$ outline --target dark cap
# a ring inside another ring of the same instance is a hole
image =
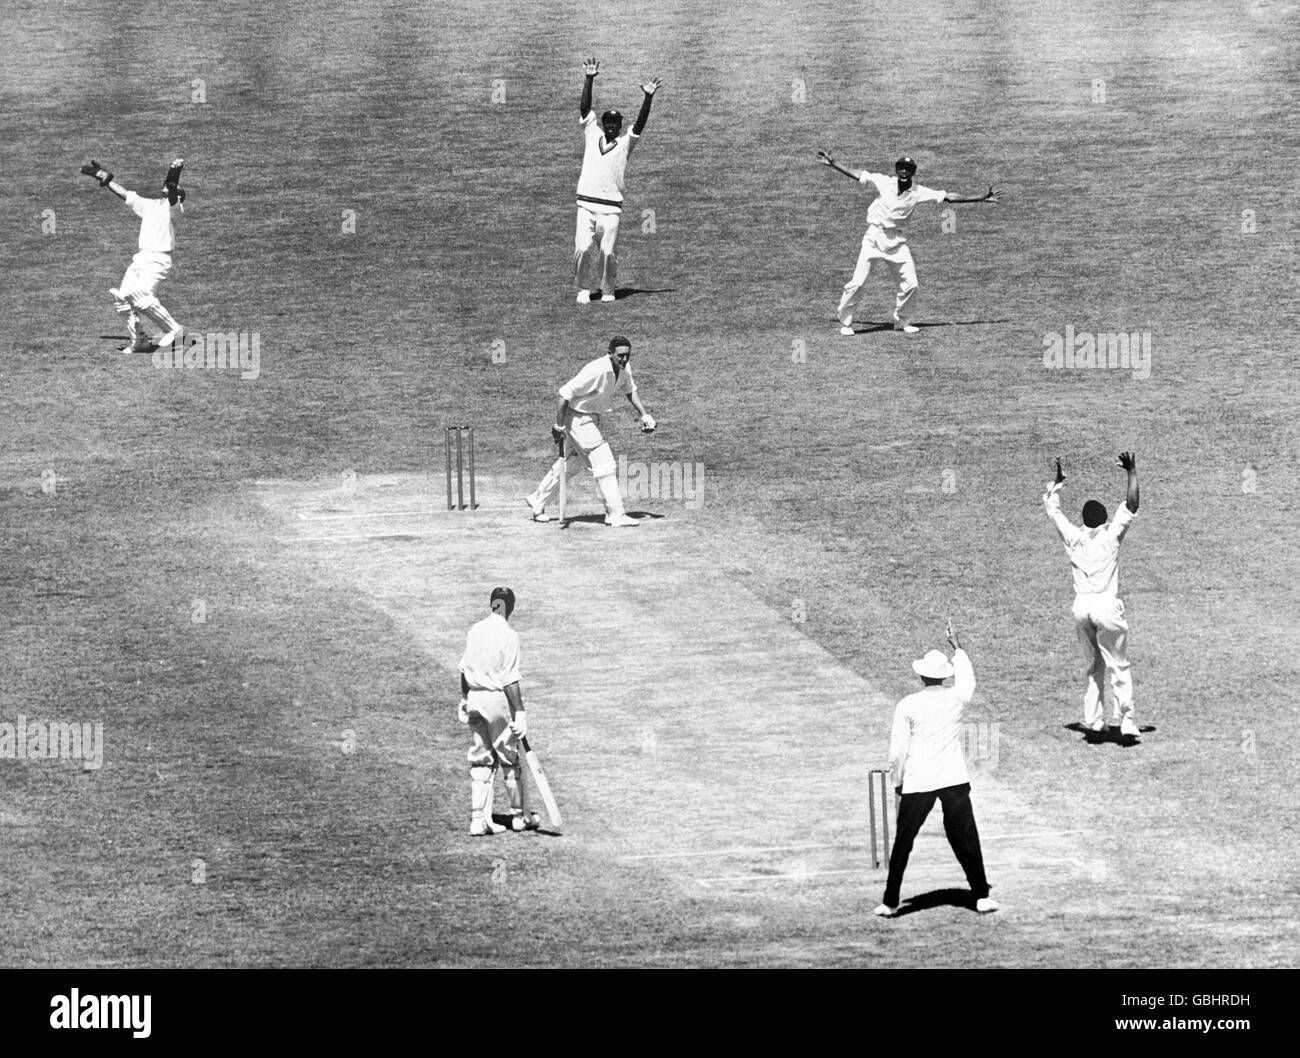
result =
[[[896,161],[895,166],[895,170],[902,168],[914,174],[917,170],[917,164],[910,156],[903,156]]]
[[[632,346],[630,340],[622,336],[615,336],[610,341],[608,349],[611,354],[617,347],[625,347],[630,350]]]
[[[610,109],[603,113],[600,120],[602,125],[608,122],[613,121],[621,125],[623,122],[623,115],[617,109]]]
[[[1084,505],[1082,511],[1082,517],[1085,527],[1094,528],[1104,525],[1108,517],[1107,508],[1100,502],[1096,500],[1088,500]]]
[[[505,611],[504,616],[508,618],[512,612],[515,606],[515,596],[512,590],[507,587],[495,587],[490,594],[490,605],[495,613],[496,609],[495,603],[499,600],[504,602],[505,606]]]

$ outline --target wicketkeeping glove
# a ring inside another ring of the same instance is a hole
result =
[[[653,432],[656,428],[657,424],[655,419],[648,412],[641,418],[642,428],[642,432],[646,433]]]
[[[113,174],[105,169],[96,161],[92,159],[90,163],[80,167],[80,172],[97,180],[101,187],[106,187],[109,182],[113,179]]]

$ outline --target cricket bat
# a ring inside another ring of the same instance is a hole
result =
[[[533,779],[545,805],[552,826],[557,829],[562,828],[562,818],[557,804],[542,766],[536,754],[531,748],[527,737],[523,737],[520,741]]]
[[[560,463],[559,519],[559,528],[567,528],[566,517],[566,501],[567,461],[565,447],[565,438],[562,437],[558,443]]]

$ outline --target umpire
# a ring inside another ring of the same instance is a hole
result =
[[[971,789],[962,751],[960,726],[963,710],[973,697],[975,682],[972,664],[949,623],[946,636],[954,652],[951,662],[940,650],[932,650],[911,665],[921,679],[923,688],[898,702],[891,734],[890,765],[898,799],[897,836],[890,855],[887,881],[883,900],[874,913],[885,918],[898,915],[901,885],[914,840],[937,800],[942,802],[945,834],[966,875],[979,913],[995,912],[999,905],[990,897],[978,831],[969,795]],[[949,677],[955,677],[953,687],[944,686]]]

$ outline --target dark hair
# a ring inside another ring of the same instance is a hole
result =
[[[492,590],[490,597],[490,604],[500,600],[504,601],[505,605],[505,616],[508,618],[511,614],[515,606],[515,596],[512,590],[507,587],[497,587]]]
[[[1082,508],[1082,517],[1084,525],[1089,528],[1094,528],[1105,524],[1108,517],[1107,508],[1097,500],[1088,500]]]
[[[610,341],[608,351],[612,354],[615,349],[619,347],[627,347],[630,351],[632,344],[628,338],[621,336],[615,336]]]

